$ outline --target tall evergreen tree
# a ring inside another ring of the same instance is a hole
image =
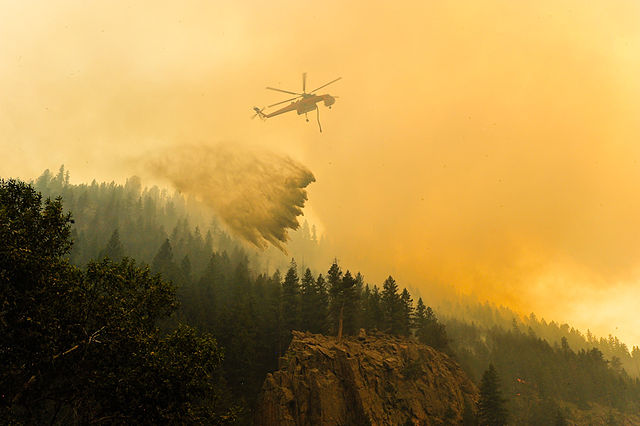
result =
[[[507,411],[505,405],[506,401],[502,398],[499,377],[492,363],[483,375],[480,386],[480,396],[478,404],[478,417],[480,426],[501,426],[507,424]]]
[[[365,302],[365,321],[366,323],[365,328],[369,330],[384,330],[384,318],[380,292],[377,286],[374,285],[366,297]],[[365,292],[369,290],[367,285]]]
[[[407,336],[410,332],[413,316],[413,301],[407,289],[405,287],[400,296],[401,314],[402,312],[401,323],[401,334]]]
[[[343,310],[343,333],[349,335],[355,334],[357,330],[357,310],[359,295],[357,285],[357,281],[348,270],[344,275],[342,281],[341,295]]]
[[[315,319],[317,322],[317,333],[327,333],[329,322],[329,297],[326,280],[324,278],[322,274],[319,274],[315,282],[316,291],[318,298],[316,310],[317,310],[317,316]]]
[[[335,260],[328,272],[329,292],[329,304],[331,329],[340,339],[343,333],[354,334],[356,326],[356,309],[357,303],[356,284],[356,280],[348,270],[344,275]]]
[[[326,290],[324,287],[324,281],[321,275],[319,277],[320,282],[315,280],[309,268],[307,268],[301,281],[301,328],[315,333],[323,333],[325,329],[327,310],[327,299]]]
[[[121,260],[125,255],[124,249],[121,242],[118,229],[116,228],[113,232],[105,248],[101,252],[99,256],[101,259],[106,257],[112,260],[117,262]]]
[[[329,302],[330,331],[335,334],[338,335],[341,330],[341,326],[343,319],[344,310],[342,296],[342,271],[338,265],[337,260],[334,260],[327,274]]]
[[[315,281],[310,269],[307,267],[301,280],[301,329],[314,332],[312,329],[314,328],[314,320],[316,316],[315,310],[315,306],[317,298]]]
[[[180,271],[182,279],[183,280],[187,283],[187,284],[191,282],[192,276],[192,265],[188,254],[186,254],[183,258],[180,264]]]
[[[431,307],[427,307],[424,318],[416,331],[416,335],[421,342],[445,352],[450,352],[449,344],[449,340],[447,336],[445,325],[439,322]]]
[[[294,259],[292,259],[288,270],[285,276],[284,282],[282,286],[282,307],[284,326],[288,334],[292,330],[299,329],[300,323],[300,285],[297,270],[297,265]]]
[[[177,278],[177,269],[174,260],[172,247],[169,239],[165,239],[158,252],[154,258],[152,264],[152,271],[162,274],[165,279],[174,280]]]
[[[419,298],[414,313],[412,325],[413,328],[417,329],[421,328],[424,323],[426,319],[426,307],[423,302],[421,297]]]
[[[383,289],[381,299],[384,321],[384,330],[389,333],[398,335],[402,333],[403,328],[402,307],[397,284],[393,277],[389,276],[385,281],[383,285]]]

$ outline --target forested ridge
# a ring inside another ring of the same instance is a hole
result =
[[[551,415],[570,418],[565,402],[587,410],[593,402],[627,414],[640,412],[640,382],[629,367],[638,364],[640,352],[636,347],[631,351],[614,337],[602,340],[583,335],[567,326],[519,317],[509,311],[485,305],[447,306],[440,320],[429,306],[428,297],[415,299],[391,277],[373,286],[360,272],[347,270],[336,260],[326,259],[326,249],[308,226],[293,234],[289,257],[275,251],[264,256],[234,240],[193,200],[155,188],[143,188],[138,178],[130,178],[125,185],[110,184],[70,185],[68,173],[61,169],[55,176],[47,171],[33,185],[47,197],[63,197],[59,209],[70,211],[75,222],[66,229],[73,248],[66,247],[59,259],[70,258],[69,268],[77,283],[112,282],[104,276],[116,276],[123,271],[167,289],[161,313],[149,314],[144,326],[133,326],[154,341],[145,348],[165,348],[166,359],[190,356],[173,343],[181,339],[198,354],[209,353],[213,361],[198,390],[208,390],[215,399],[192,392],[198,403],[191,412],[159,413],[166,419],[210,418],[212,422],[249,422],[253,405],[266,373],[277,368],[278,359],[286,349],[293,329],[317,333],[354,334],[361,328],[414,337],[455,357],[477,383],[490,364],[495,365],[511,420],[515,422],[537,424]],[[59,417],[72,411],[66,401],[46,405],[45,412]],[[124,413],[109,414],[98,397],[85,404],[98,404],[94,420]],[[29,395],[19,389],[32,377],[25,373],[10,400],[19,401]],[[61,347],[49,352],[49,362],[60,359],[66,348]],[[52,378],[50,393],[56,393],[64,374]],[[120,301],[123,296],[105,287],[101,291]],[[124,371],[109,371],[109,375],[132,373]],[[188,367],[196,361],[182,360]],[[177,382],[175,390],[187,385]],[[170,393],[161,397],[171,400]],[[18,409],[17,415],[28,415]]]

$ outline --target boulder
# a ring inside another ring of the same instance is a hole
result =
[[[381,334],[369,335],[362,332],[356,337],[346,337],[339,341],[334,337],[293,331],[293,339],[285,355],[279,361],[279,370],[267,375],[259,399],[254,421],[258,425],[424,425],[461,424],[465,407],[475,406],[479,391],[454,360],[445,354],[411,339]]]

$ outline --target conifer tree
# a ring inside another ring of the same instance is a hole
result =
[[[323,333],[325,329],[327,310],[327,295],[324,286],[324,280],[320,274],[317,281],[314,279],[310,269],[307,268],[301,281],[301,328],[315,333]]]
[[[464,400],[464,405],[462,417],[462,426],[477,426],[478,422],[473,402],[469,400],[466,396]]]
[[[292,330],[299,328],[300,318],[300,285],[297,273],[297,266],[295,260],[292,259],[282,286],[282,306],[284,326],[287,333],[288,333]]]
[[[445,325],[439,322],[431,307],[427,307],[422,322],[418,327],[416,331],[416,335],[421,342],[442,351],[448,352],[450,351],[449,344],[449,340],[447,336]]]
[[[381,299],[384,321],[384,331],[397,335],[402,333],[402,309],[400,297],[397,284],[393,278],[390,276],[384,281]]]
[[[416,329],[421,328],[424,323],[426,319],[426,307],[423,302],[421,297],[420,299],[419,297],[413,317],[413,321],[412,326]]]
[[[355,332],[356,322],[356,312],[357,300],[356,287],[357,283],[355,279],[348,270],[344,276],[335,259],[328,272],[329,294],[329,306],[331,326],[331,331],[335,333],[340,340],[343,333],[352,334]]]
[[[357,310],[359,295],[357,287],[357,281],[348,270],[343,277],[342,282],[341,294],[343,310],[343,332],[348,335],[352,335],[355,334],[357,327]]]
[[[412,322],[414,308],[413,307],[413,301],[407,289],[404,288],[400,296],[402,318],[400,334],[405,335],[405,336],[409,335]]]
[[[355,277],[355,287],[354,291],[355,303],[355,313],[354,330],[358,330],[364,327],[365,306],[364,299],[364,291],[365,287],[364,278],[362,274],[358,272]]]
[[[314,328],[314,320],[316,316],[315,306],[318,295],[316,293],[315,281],[310,269],[307,268],[301,280],[301,329],[314,332],[312,329]]]
[[[188,254],[186,254],[183,258],[180,265],[180,270],[182,277],[186,282],[186,283],[190,283],[191,282],[192,274],[192,267],[190,259]]]
[[[497,373],[492,363],[484,373],[480,385],[480,396],[478,404],[478,417],[480,426],[501,426],[507,424],[507,411],[505,405],[505,401],[502,397],[500,387],[500,382]]]
[[[106,257],[116,262],[120,261],[125,255],[123,246],[120,240],[119,232],[117,227],[113,232],[106,246],[102,251],[99,256],[101,259]]]
[[[366,301],[366,312],[365,316],[367,324],[366,327],[369,330],[384,330],[384,318],[382,306],[381,301],[381,295],[378,287],[374,285],[371,290]]]
[[[330,331],[338,335],[341,330],[340,326],[343,319],[343,308],[341,295],[342,295],[341,289],[342,285],[342,272],[335,259],[327,273],[329,302],[329,315],[331,323]]]
[[[154,258],[152,264],[152,271],[162,274],[165,279],[174,280],[176,279],[176,266],[174,262],[173,253],[172,247],[169,241],[169,239],[165,239],[158,252]]]
[[[316,292],[318,296],[317,308],[317,316],[315,319],[317,322],[317,333],[326,333],[328,328],[329,320],[329,296],[327,288],[327,284],[322,274],[319,274],[315,282]]]

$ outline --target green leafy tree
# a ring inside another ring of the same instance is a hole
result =
[[[40,424],[147,423],[233,422],[236,414],[219,405],[226,393],[218,375],[222,354],[213,337],[199,334],[185,326],[162,337],[157,328],[158,321],[168,316],[177,306],[174,288],[145,267],[138,267],[132,260],[91,262],[84,271],[70,265],[66,257],[70,248],[70,215],[64,214],[60,200],[42,202],[41,196],[26,184],[15,181],[0,181],[0,343],[0,390],[0,423]]]
[[[493,365],[491,363],[483,375],[480,386],[480,397],[478,403],[478,418],[480,426],[501,426],[507,424],[507,411],[505,405],[506,401],[501,394],[499,377]]]

